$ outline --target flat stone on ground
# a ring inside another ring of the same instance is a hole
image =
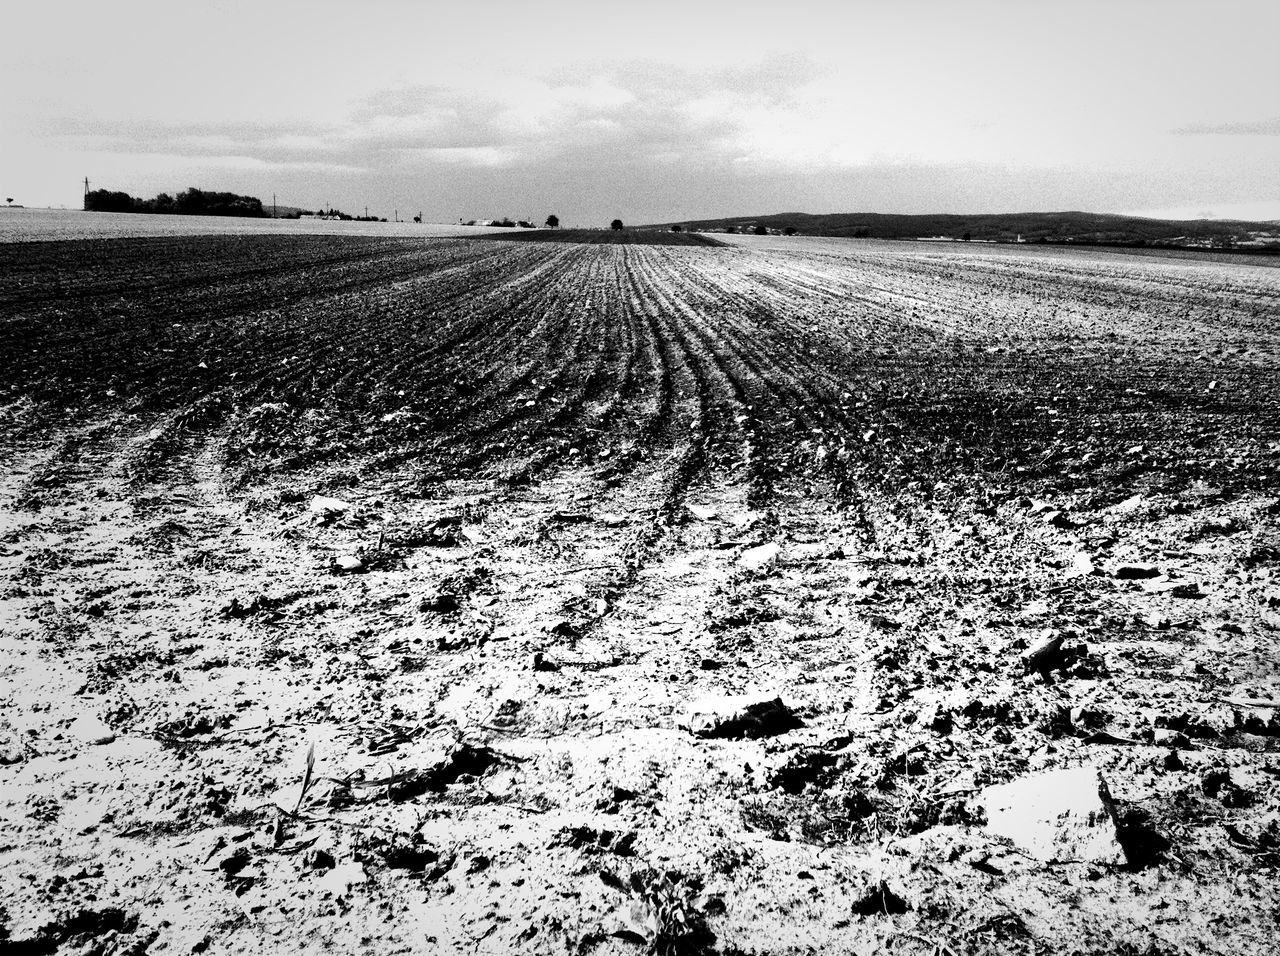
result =
[[[1117,829],[1106,784],[1097,769],[1086,767],[1042,772],[1009,783],[986,788],[978,798],[987,813],[987,830],[994,835],[1005,837],[1037,859],[1046,862],[1086,862],[1098,864],[1123,865],[1127,860],[1117,837]]]
[[[97,717],[90,715],[82,715],[74,720],[68,729],[69,735],[75,739],[90,745],[101,745],[113,742],[116,736],[114,730]]]

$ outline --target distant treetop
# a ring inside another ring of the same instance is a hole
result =
[[[148,213],[192,215],[233,216],[260,218],[266,215],[260,199],[227,192],[208,192],[190,186],[175,197],[163,192],[152,199],[137,199],[124,192],[101,189],[88,192],[84,200],[84,210],[91,211]]]

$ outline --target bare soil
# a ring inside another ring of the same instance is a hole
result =
[[[0,953],[513,952],[640,953],[1226,953],[1270,951],[1277,931],[1280,627],[1280,271],[1251,265],[1074,252],[742,237],[722,248],[352,237],[201,237],[0,244],[0,670]],[[1078,765],[1099,768],[1114,798],[1125,865],[1040,861],[988,830],[977,801],[984,787]],[[785,716],[708,738],[689,729],[702,699],[735,693],[780,698]],[[1056,636],[1059,652],[1026,665],[1023,651]]]
[[[491,234],[488,238],[517,241],[593,244],[697,246],[704,247],[720,247],[727,244],[714,236],[691,232],[674,232],[663,229],[632,230],[592,229],[558,229],[540,229],[530,232],[506,230]]]

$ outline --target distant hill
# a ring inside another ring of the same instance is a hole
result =
[[[761,225],[770,232],[783,232],[789,227],[804,235],[894,239],[947,238],[1010,242],[1091,243],[1114,245],[1147,245],[1204,248],[1280,249],[1280,222],[1255,222],[1220,220],[1171,221],[1110,214],[1074,212],[943,215],[939,214],[909,215],[866,213],[838,213],[826,214],[792,213],[679,221],[685,229],[706,232],[751,232]],[[645,229],[668,229],[672,224],[655,224]]]

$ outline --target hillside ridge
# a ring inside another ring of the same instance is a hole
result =
[[[1161,220],[1119,214],[1068,211],[1044,212],[964,214],[810,213],[795,212],[761,215],[682,220],[677,224],[692,231],[752,231],[761,226],[773,233],[790,229],[809,235],[896,239],[949,238],[982,241],[1066,242],[1143,245],[1150,244],[1229,248],[1280,248],[1280,223],[1237,220]],[[666,229],[678,223],[659,223],[639,228]]]

